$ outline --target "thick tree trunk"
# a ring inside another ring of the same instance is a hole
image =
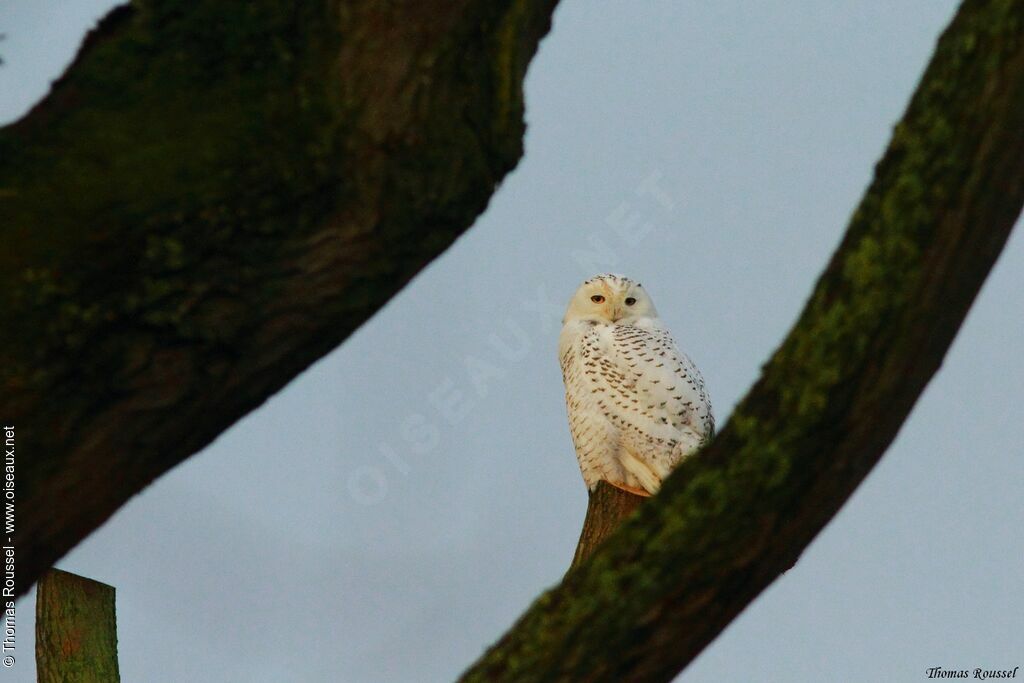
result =
[[[967,0],[946,32],[841,243],[797,323],[718,437],[699,454],[684,461],[655,497],[557,587],[542,596],[517,623],[464,677],[465,681],[669,681],[796,558],[838,510],[882,455],[940,364],[972,302],[1005,243],[1024,203],[1024,4],[1015,0]]]
[[[40,580],[37,592],[36,627],[36,647],[37,681],[41,683],[116,683],[120,680],[118,666],[115,603],[115,589],[111,586],[83,577],[58,570],[48,570]]]
[[[0,130],[0,287],[5,293],[5,324],[0,329],[1,417],[18,429],[17,532],[19,592],[146,484],[203,446],[344,339],[471,224],[523,151],[523,74],[549,24],[555,0],[351,1],[226,3],[213,0],[138,0],[115,11],[90,35],[74,64],[45,100],[20,121]]]

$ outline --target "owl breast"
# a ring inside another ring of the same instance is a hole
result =
[[[655,320],[644,320],[628,324],[608,324],[580,321],[565,323],[560,340],[560,358],[565,386],[570,430],[583,477],[590,490],[602,479],[623,487],[654,493],[676,464],[713,434],[714,425],[711,408],[702,378],[690,359],[679,351],[668,332]]]

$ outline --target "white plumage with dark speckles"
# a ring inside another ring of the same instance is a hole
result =
[[[600,479],[642,496],[654,494],[674,467],[714,434],[714,417],[703,379],[691,360],[679,351],[670,333],[665,329],[648,294],[639,283],[621,276],[606,274],[589,279],[579,287],[569,303],[559,341],[559,356],[565,384],[570,430],[584,480],[591,491]]]

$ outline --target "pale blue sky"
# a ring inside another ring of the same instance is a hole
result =
[[[564,0],[528,76],[526,156],[473,228],[354,336],[206,449],[148,488],[58,565],[117,586],[121,666],[124,681],[442,681],[452,679],[502,633],[541,590],[559,580],[571,558],[587,502],[568,433],[556,354],[557,318],[579,280],[609,269],[641,279],[681,345],[703,369],[721,424],[787,331],[834,247],[955,4],[950,0],[600,3]],[[949,355],[884,460],[794,568],[762,595],[681,677],[684,682],[924,680],[926,668],[1009,668],[1024,664],[1024,554],[1020,553],[1024,492],[1024,361],[1024,242],[1014,235]],[[0,121],[14,120],[42,94],[72,56],[84,31],[112,2],[5,0],[1,4]],[[32,681],[32,597],[19,603],[19,659],[11,681]],[[648,232],[637,240],[612,227],[633,215]],[[653,179],[668,198],[636,192],[644,179]]]

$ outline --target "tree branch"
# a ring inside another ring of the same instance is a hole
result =
[[[541,596],[515,626],[464,675],[464,681],[667,681],[675,676],[796,558],[839,509],[882,455],[940,364],[970,306],[1005,243],[1024,202],[1024,4],[1010,0],[967,0],[937,45],[936,52],[844,237],[797,323],[716,440],[696,456],[686,460],[665,483],[662,491],[556,588]]]
[[[589,493],[587,511],[575,554],[569,570],[576,568],[592,555],[608,537],[612,535],[646,498],[613,486],[605,481],[599,481],[594,490]]]
[[[119,680],[115,604],[115,589],[111,586],[61,570],[51,569],[40,579],[37,593],[36,630],[36,647],[37,679],[39,683],[115,683]]]
[[[523,119],[522,78],[541,38],[547,31],[555,0],[462,0],[457,2],[341,0],[309,3],[138,0],[111,13],[87,40],[69,71],[24,119],[0,130],[0,286],[8,295],[0,342],[1,415],[19,429],[18,516],[19,593],[23,593],[40,574],[150,481],[202,447],[348,336],[472,223],[522,152]]]

